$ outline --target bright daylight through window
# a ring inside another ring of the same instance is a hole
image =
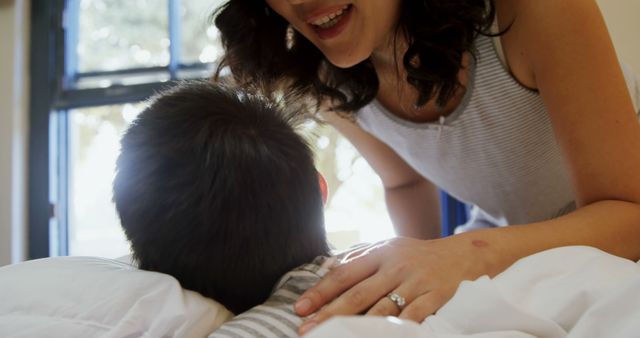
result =
[[[78,91],[108,91],[141,84],[162,83],[172,80],[209,77],[213,70],[213,64],[221,53],[218,31],[209,24],[209,15],[223,0],[69,0],[65,14],[66,36],[65,73],[69,74],[66,85]],[[66,125],[57,129],[65,142],[58,142],[58,153],[67,155],[58,159],[65,162],[58,177],[53,177],[54,184],[64,185],[53,190],[66,192],[66,221],[58,221],[58,232],[66,234],[67,254],[117,257],[128,253],[128,246],[111,200],[115,161],[119,151],[119,138],[128,125],[144,107],[144,103],[124,100],[107,104],[79,99],[71,108],[54,113],[67,118],[57,119]],[[381,183],[366,162],[349,143],[329,127],[310,124],[313,129],[317,166],[327,179],[330,191],[326,212],[326,225],[329,237],[335,247],[344,248],[359,242],[370,242],[390,237],[393,233],[386,211]]]

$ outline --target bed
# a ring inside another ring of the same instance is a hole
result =
[[[492,279],[485,276],[475,280],[461,283],[454,297],[434,315],[429,317],[421,325],[390,318],[363,318],[351,317],[337,318],[325,323],[305,338],[336,337],[387,337],[458,338],[464,337],[485,338],[530,338],[534,337],[555,338],[567,337],[586,338],[640,338],[640,264],[613,256],[591,247],[564,247],[543,252],[522,259],[504,272]]]
[[[420,324],[389,318],[355,317],[334,318],[308,334],[309,338],[334,337],[422,337],[426,338],[493,337],[640,337],[640,264],[613,256],[589,247],[566,247],[546,251],[523,259],[493,279],[484,276],[474,281],[462,282],[455,296],[437,313]],[[0,268],[0,337],[205,337],[233,315],[222,306],[194,292],[183,290],[175,279],[167,275],[139,270],[127,262],[93,257],[58,257],[31,261]]]
[[[183,290],[177,280],[170,276],[158,273],[139,270],[129,263],[118,260],[93,257],[57,257],[30,261],[0,268],[0,337],[62,337],[111,337],[115,338],[154,337],[205,337],[217,327],[232,317],[231,313],[218,303],[191,291]]]

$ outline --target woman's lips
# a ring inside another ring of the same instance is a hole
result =
[[[320,19],[331,14],[345,9],[351,5],[347,4],[345,5],[337,5],[326,8],[321,9],[314,12],[306,18],[305,22],[312,24],[319,19]]]
[[[344,31],[351,18],[353,6],[351,5],[346,9],[344,10],[343,14],[339,17],[337,22],[332,26],[327,28],[323,28],[319,26],[311,24],[313,29],[321,40],[327,40],[333,38],[337,36]]]

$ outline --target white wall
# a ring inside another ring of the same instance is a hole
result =
[[[598,3],[604,16],[618,54],[623,61],[634,69],[637,74],[640,74],[640,0],[597,0]]]
[[[25,237],[26,233],[26,216],[27,138],[28,124],[27,120],[28,112],[27,96],[28,90],[27,84],[28,74],[28,4],[28,0],[0,0],[0,84],[0,266],[24,260],[26,255]]]

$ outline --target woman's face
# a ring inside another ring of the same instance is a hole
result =
[[[266,0],[267,4],[276,12],[286,19],[294,28],[314,44],[334,66],[345,68],[353,66],[366,59],[376,50],[385,49],[393,34],[399,14],[401,0]]]

